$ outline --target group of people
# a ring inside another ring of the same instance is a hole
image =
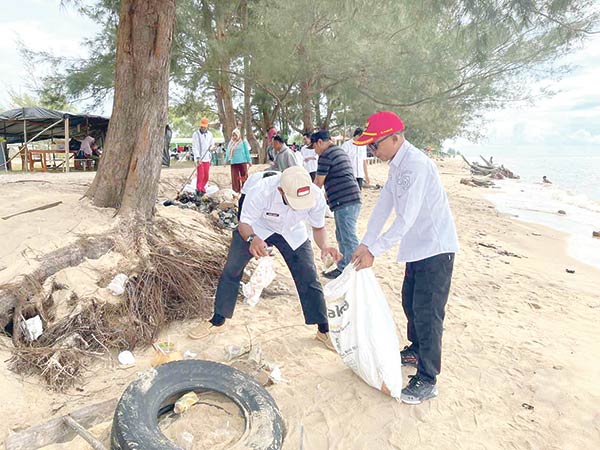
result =
[[[233,233],[227,260],[217,287],[212,318],[191,331],[190,336],[199,339],[222,330],[226,319],[233,316],[243,271],[250,260],[269,255],[269,247],[276,247],[281,253],[294,279],[306,324],[317,326],[316,339],[333,350],[322,287],[305,221],[312,229],[312,237],[323,259],[329,257],[337,262],[337,269],[322,276],[335,279],[351,263],[357,271],[371,267],[376,259],[399,243],[397,261],[406,263],[402,293],[402,305],[408,322],[407,335],[410,344],[401,351],[402,364],[417,367],[417,372],[402,391],[402,401],[409,404],[418,404],[437,395],[436,381],[441,368],[441,349],[444,314],[450,287],[455,254],[458,250],[458,240],[448,201],[435,164],[422,152],[405,139],[403,121],[393,112],[378,112],[369,117],[365,130],[357,130],[351,145],[362,151],[353,163],[347,151],[334,143],[326,129],[304,135],[305,145],[301,148],[302,166],[277,132],[269,136],[273,154],[273,164],[270,170],[252,175],[244,187],[241,179],[248,174],[242,169],[232,167],[249,154],[238,134],[232,138],[228,147],[232,168],[241,183],[240,215],[239,226]],[[365,162],[367,149],[381,160],[389,162],[389,175],[368,222],[367,229],[360,243],[357,234],[357,221],[361,207],[361,178],[368,182],[368,174]],[[334,212],[337,247],[329,246],[324,216],[328,206]],[[394,222],[384,231],[385,224],[393,210],[395,214]],[[362,169],[358,178],[355,166]]]

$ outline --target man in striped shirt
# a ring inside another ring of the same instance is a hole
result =
[[[327,278],[337,278],[350,261],[355,250],[359,244],[356,225],[361,205],[361,198],[359,186],[356,180],[350,160],[346,152],[338,146],[334,145],[327,130],[321,130],[311,134],[311,144],[318,156],[318,163],[317,174],[314,182],[317,186],[325,188],[328,205],[334,214],[336,229],[336,237],[340,251],[343,255],[343,259],[338,262],[337,269],[323,274]]]

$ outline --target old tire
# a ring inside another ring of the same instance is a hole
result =
[[[237,404],[245,417],[246,427],[240,442],[242,448],[257,450],[277,450],[281,448],[284,435],[284,427],[283,420],[276,404],[270,394],[251,377],[229,366],[211,361],[193,360],[185,360],[165,364],[145,372],[126,389],[117,406],[113,420],[111,439],[111,450],[181,450],[178,446],[163,435],[158,426],[158,413],[166,405],[171,404],[182,394],[191,391],[213,391],[225,395]]]

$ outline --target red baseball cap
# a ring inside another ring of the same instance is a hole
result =
[[[395,113],[388,111],[382,111],[373,114],[369,117],[363,133],[354,140],[354,144],[358,146],[365,146],[381,139],[382,138],[391,134],[402,132],[405,128],[403,122]]]

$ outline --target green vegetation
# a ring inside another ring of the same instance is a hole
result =
[[[556,77],[568,68],[555,65],[557,59],[577,46],[598,26],[598,13],[592,0],[425,0],[418,2],[343,0],[178,0],[175,40],[172,53],[170,121],[179,136],[189,135],[203,114],[222,122],[227,137],[236,124],[260,137],[273,125],[289,134],[323,126],[347,134],[352,127],[363,124],[367,116],[375,110],[390,109],[399,113],[408,124],[408,137],[417,144],[439,146],[442,141],[460,134],[476,137],[483,110],[505,106],[509,100],[526,98],[532,93],[528,90],[537,77]],[[85,15],[105,25],[102,33],[83,43],[93,50],[90,60],[64,61],[47,54],[28,54],[32,57],[53,62],[61,79],[60,100],[92,99],[98,104],[113,91],[115,42],[119,0],[97,0],[92,5],[71,1]],[[55,100],[46,93],[48,103]]]

